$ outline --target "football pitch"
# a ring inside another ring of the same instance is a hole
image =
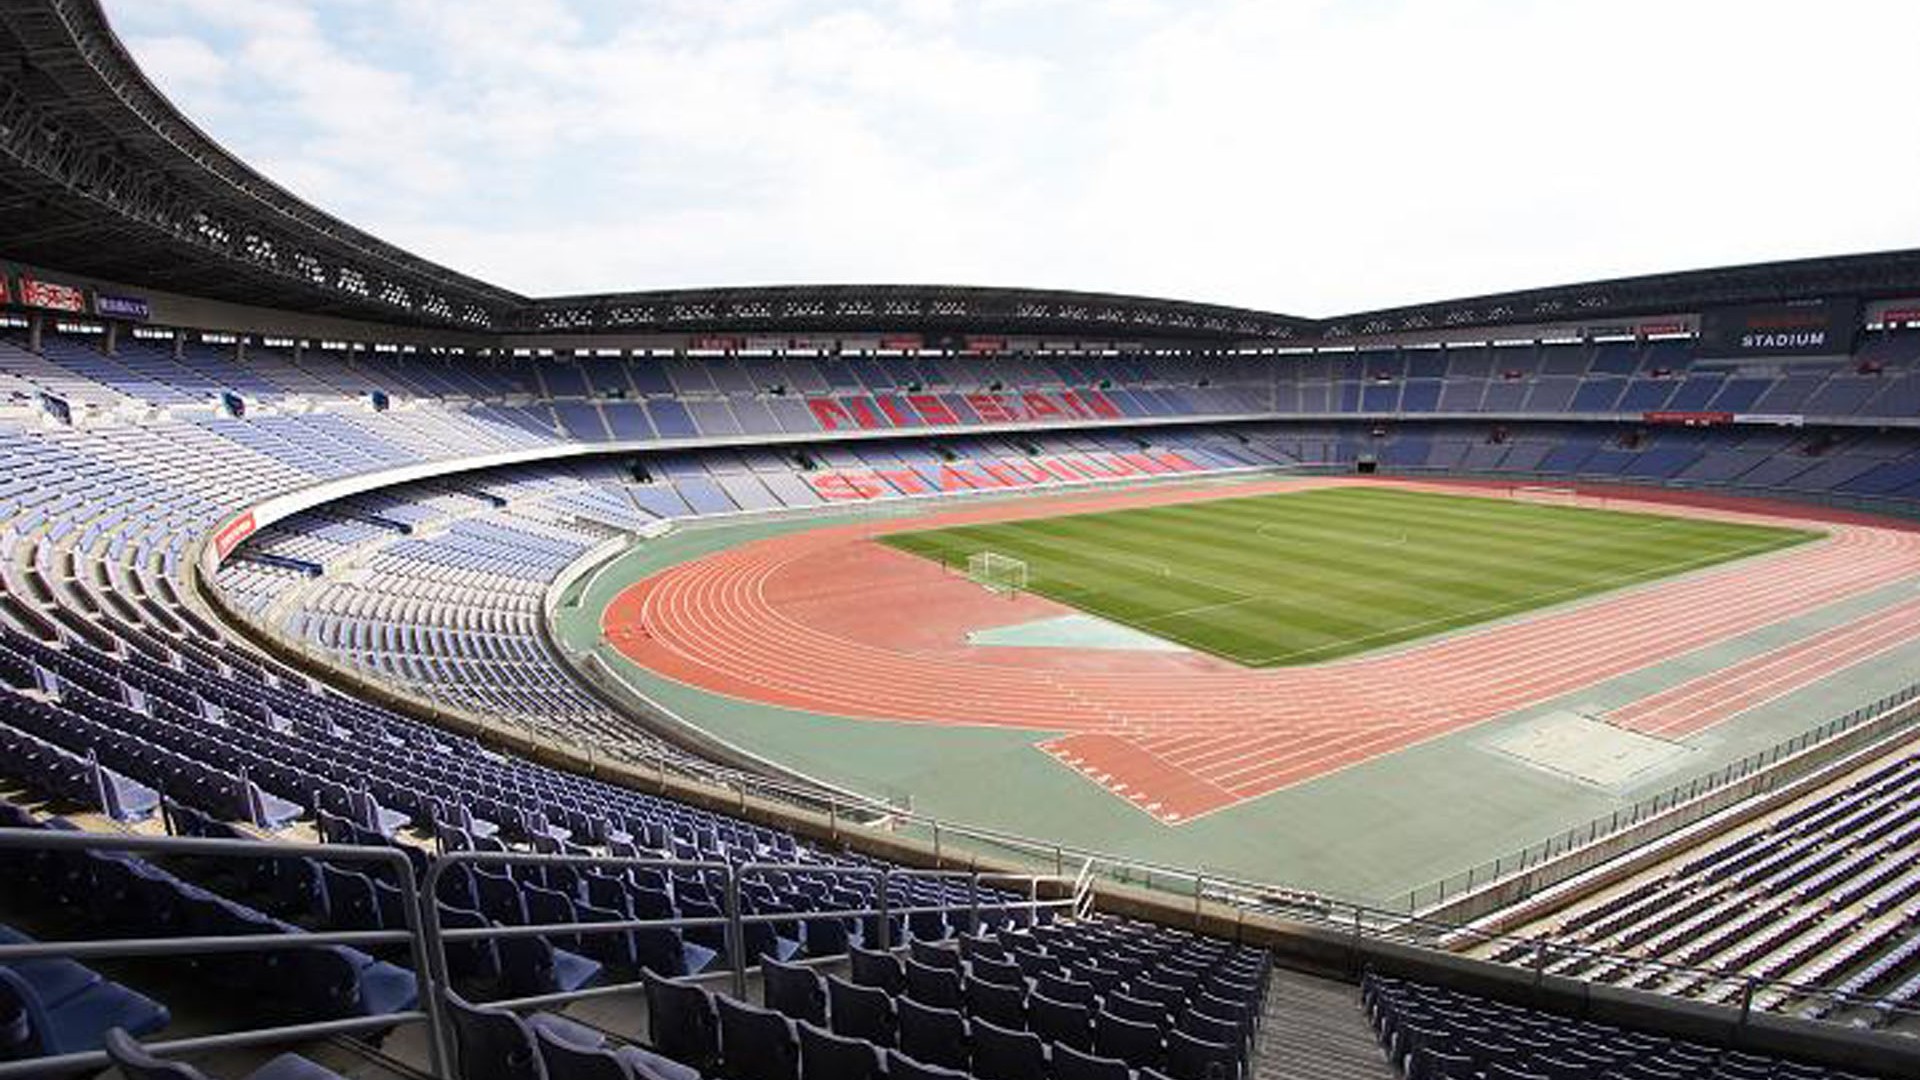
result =
[[[989,552],[1025,562],[1026,590],[1093,614],[1249,666],[1295,665],[1327,661],[1801,543],[1823,535],[1813,531],[1523,501],[1360,486],[1340,486],[1269,495],[889,534],[879,538],[888,545],[964,570],[971,555]]]

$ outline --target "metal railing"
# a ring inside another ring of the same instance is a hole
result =
[[[1526,872],[1605,840],[1639,829],[1636,845],[1660,839],[1751,796],[1761,794],[1814,769],[1829,759],[1805,753],[1880,719],[1895,729],[1920,721],[1920,708],[1911,707],[1920,699],[1920,684],[1915,684],[1764,749],[1753,752],[1717,770],[1680,783],[1533,844],[1408,891],[1402,901],[1391,906],[1412,915],[1512,875]],[[1590,867],[1579,866],[1559,875],[1542,875],[1530,883],[1529,892],[1535,892]],[[1735,789],[1743,780],[1769,773],[1769,782],[1760,790]],[[1657,830],[1640,828],[1660,818]],[[1718,793],[1732,794],[1732,798],[1707,798]]]
[[[148,1044],[149,1051],[165,1055],[284,1044],[385,1030],[413,1022],[426,1025],[429,1070],[436,1077],[451,1078],[452,1042],[443,993],[452,987],[447,948],[467,942],[555,936],[578,937],[650,929],[724,929],[727,965],[723,971],[696,973],[685,978],[729,977],[733,995],[744,997],[758,958],[747,956],[746,925],[877,917],[878,949],[894,948],[892,920],[917,914],[962,915],[967,932],[979,932],[985,912],[1024,911],[1033,922],[1046,910],[1070,917],[1088,901],[1072,879],[1046,875],[804,863],[728,863],[710,860],[462,851],[437,855],[417,880],[412,862],[400,848],[0,828],[0,851],[111,852],[158,856],[312,860],[376,864],[391,870],[400,892],[406,927],[375,930],[305,931],[219,936],[124,937],[0,944],[0,964],[55,956],[78,960],[159,958],[292,950],[331,945],[368,947],[404,945],[418,989],[412,1008],[376,1016],[292,1023]],[[725,876],[721,915],[458,928],[443,926],[435,896],[450,867],[459,866],[574,866],[618,870],[637,867]],[[790,912],[747,913],[741,903],[742,880],[779,871],[870,878],[876,883],[874,907]],[[102,1050],[0,1062],[0,1080],[101,1068],[111,1062]],[[492,1001],[485,1004],[520,1009],[644,991],[645,982],[626,982]],[[968,896],[963,901],[895,907],[892,887],[917,880],[965,882]],[[1024,885],[1025,898],[1007,899],[984,891],[999,883]]]

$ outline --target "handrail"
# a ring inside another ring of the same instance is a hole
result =
[[[1528,846],[1413,889],[1404,894],[1404,908],[1408,914],[1429,910],[1447,899],[1566,854],[1631,829],[1651,819],[1771,769],[1801,753],[1920,700],[1919,682],[1766,748],[1751,753],[1714,772],[1668,788]],[[1706,815],[1706,810],[1670,825],[1667,834]],[[1907,724],[1920,719],[1919,709],[1903,720]]]
[[[373,848],[231,839],[136,836],[25,828],[0,827],[0,850],[94,851],[287,859],[305,857],[382,864],[394,871],[408,927],[389,931],[316,932],[303,931],[252,935],[105,939],[92,941],[38,942],[0,946],[0,962],[55,956],[145,957],[286,950],[333,944],[407,944],[418,980],[429,959],[420,923],[420,894],[410,860],[396,847]],[[320,1024],[278,1025],[217,1036],[153,1044],[155,1052],[178,1052],[283,1042],[329,1034],[387,1028],[403,1023],[425,1021],[438,1033],[437,1023],[428,1011],[413,1009],[375,1017],[328,1021]],[[97,1068],[110,1062],[103,1050],[0,1063],[0,1080],[31,1074]],[[443,1039],[434,1038],[429,1046],[429,1063],[436,1076],[448,1075]]]
[[[127,850],[136,852],[377,862],[393,866],[410,904],[405,930],[264,935],[242,939],[121,939],[0,946],[0,960],[50,955],[170,955],[208,941],[243,941],[246,949],[296,948],[347,939],[409,944],[422,1007],[379,1017],[290,1025],[150,1044],[150,1049],[163,1054],[270,1044],[419,1022],[427,1024],[431,1074],[451,1080],[449,1026],[442,992],[450,986],[446,956],[448,942],[505,937],[615,933],[643,927],[727,926],[732,991],[743,995],[751,964],[744,951],[744,925],[880,915],[883,947],[891,947],[890,918],[915,912],[968,913],[970,928],[977,932],[983,907],[1087,915],[1098,895],[1099,866],[1090,859],[1075,876],[800,863],[724,863],[712,860],[464,851],[435,857],[416,888],[410,862],[398,848],[137,836],[0,828],[0,849]],[[1230,879],[1189,871],[1197,915],[1209,904],[1226,905],[1243,921],[1250,914],[1321,931],[1362,944],[1410,946],[1421,952],[1478,964],[1435,946],[1444,937],[1463,939],[1477,949],[1520,950],[1537,982],[1550,975],[1600,988],[1606,985],[1554,970],[1581,959],[1628,966],[1640,973],[1732,989],[1722,1000],[1738,998],[1741,1025],[1754,1007],[1774,1011],[1793,1002],[1810,1003],[1805,1014],[1821,1018],[1834,1007],[1875,1009],[1885,1017],[1920,1019],[1920,1009],[1877,996],[1631,957],[1583,946],[1481,931],[1375,907],[1351,904],[1302,905],[1236,889]],[[728,896],[723,915],[450,930],[441,926],[432,898],[449,865],[512,865],[639,866],[725,875]],[[740,885],[758,873],[837,873],[878,879],[875,908],[746,914],[740,909]],[[966,901],[897,907],[890,902],[894,882],[919,879],[968,882]],[[105,1064],[105,1054],[95,1052],[0,1064],[0,1080]],[[552,1005],[640,990],[645,983],[631,982],[492,1002],[508,1009]],[[1025,881],[1028,898],[980,903],[979,888],[987,881]],[[1063,895],[1040,900],[1042,882]],[[1119,862],[1109,869],[1142,871],[1147,868]]]

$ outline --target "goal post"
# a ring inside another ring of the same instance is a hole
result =
[[[969,554],[967,561],[967,578],[994,592],[1011,594],[1025,590],[1028,585],[1028,564],[1023,560],[999,553],[989,551]]]

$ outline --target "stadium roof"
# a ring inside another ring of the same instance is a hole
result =
[[[1824,258],[1545,288],[1315,320],[1216,305],[1057,290],[907,285],[706,288],[530,299],[412,255],[313,207],[242,163],[186,119],[144,75],[111,29],[97,0],[0,0],[0,255],[99,278],[221,300],[383,322],[504,333],[871,331],[1095,336],[1117,340],[1229,341],[1340,338],[1432,329],[1619,318],[1739,303],[1846,295],[1864,298],[1920,295],[1920,251]]]

